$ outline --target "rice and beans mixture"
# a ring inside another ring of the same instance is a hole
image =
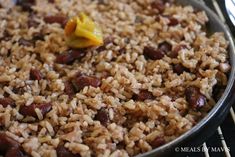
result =
[[[227,50],[228,43],[225,39],[224,34],[219,32],[211,34],[207,33],[206,27],[208,20],[207,15],[202,11],[193,9],[192,6],[182,6],[169,1],[155,0],[35,0],[0,0],[0,130],[0,153],[6,157],[23,157],[27,156],[40,157],[88,157],[92,156],[107,157],[117,157],[134,156],[154,149],[178,137],[190,129],[208,113],[220,96],[227,83],[227,75],[230,69]],[[64,27],[68,18],[75,16],[82,11],[101,26],[104,37],[104,46],[79,49],[71,49],[65,44]]]

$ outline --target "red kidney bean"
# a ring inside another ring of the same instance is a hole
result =
[[[56,63],[63,64],[70,64],[76,59],[72,57],[70,53],[65,53],[58,55],[56,58]]]
[[[166,143],[165,138],[164,140],[164,136],[157,136],[154,140],[150,142],[150,145],[154,148],[156,148]]]
[[[9,149],[14,148],[19,148],[20,146],[20,144],[16,141],[6,135],[5,133],[1,132],[0,135],[0,152],[6,153]]]
[[[169,57],[173,58],[177,58],[180,50],[185,49],[188,47],[185,45],[177,45],[177,46],[173,48],[173,50],[169,53],[168,54]]]
[[[153,60],[158,60],[163,58],[165,54],[165,52],[160,49],[156,49],[156,48],[150,46],[146,46],[145,48],[144,46],[143,54],[145,57]]]
[[[155,0],[155,1],[151,3],[151,7],[154,9],[158,10],[160,12],[158,13],[163,13],[165,9],[165,5],[163,0]]]
[[[15,3],[16,1],[16,5],[21,6],[21,7],[23,11],[27,11],[31,12],[32,10],[32,6],[35,5],[36,1],[34,0],[16,0]]]
[[[51,103],[44,103],[38,104],[34,103],[28,106],[21,106],[19,111],[22,115],[27,116],[31,116],[35,118],[37,118],[37,113],[36,115],[35,109],[38,108],[41,112],[44,117],[49,111],[50,111],[52,107]]]
[[[39,70],[35,69],[31,69],[30,72],[30,79],[33,80],[40,80],[44,77],[43,76]]]
[[[186,69],[182,64],[177,64],[173,66],[173,71],[179,75],[183,73],[184,71],[188,71],[187,67]]]
[[[74,50],[70,50],[70,53],[72,57],[76,59],[80,59],[85,56],[86,52],[85,54],[85,50],[78,50],[72,49]]]
[[[166,53],[170,51],[171,51],[172,47],[172,45],[166,41],[163,42],[158,45],[158,49],[159,49],[165,52]]]
[[[2,105],[5,109],[9,104],[9,106],[14,107],[15,107],[15,101],[12,99],[7,97],[5,98],[0,98],[0,105]]]
[[[160,21],[160,16],[158,14],[155,18],[156,21]]]
[[[133,99],[137,101],[143,101],[149,99],[154,99],[155,98],[152,93],[147,90],[142,90],[138,93],[140,94],[134,94],[132,98]]]
[[[107,112],[105,108],[101,108],[97,113],[98,114],[96,114],[94,119],[100,121],[101,124],[105,126],[107,126],[110,120],[109,121],[109,117],[108,110]]]
[[[54,15],[52,16],[48,16],[44,17],[44,21],[47,23],[52,24],[53,23],[57,23],[61,25],[63,27],[65,27],[66,24],[68,19],[67,18],[67,17],[60,15]]]
[[[169,19],[169,21],[168,25],[170,26],[174,26],[179,24],[179,22],[176,18],[172,17],[167,18]]]
[[[80,157],[80,155],[78,154],[74,154],[68,150],[68,149],[63,146],[59,145],[61,146],[59,146],[56,148],[57,156],[60,157]]]
[[[76,91],[80,91],[81,90],[86,86],[90,86],[95,87],[95,88],[100,86],[101,85],[101,81],[100,79],[93,76],[88,76],[83,74],[79,74],[81,75],[78,75],[74,78],[72,79],[72,83]]]
[[[170,58],[177,58],[178,56],[178,51],[173,51],[175,50],[171,51],[171,52],[167,54]]]
[[[11,148],[6,152],[5,157],[26,157],[26,155],[24,155],[24,153],[20,150],[22,149],[18,148],[12,147],[14,148]]]
[[[85,54],[84,50],[78,50],[72,49],[74,50],[69,50],[68,52],[58,55],[56,59],[56,63],[63,64],[70,64],[76,60],[76,59],[80,59],[84,57],[86,53]]]
[[[0,151],[3,155],[4,153],[4,157],[28,157],[28,156],[24,154],[22,148],[18,142],[9,137],[4,133],[0,133]]]
[[[197,109],[201,108],[202,107],[206,104],[206,97],[202,94],[200,92],[199,88],[192,86],[188,87],[187,87],[185,91],[186,100],[192,108]]]
[[[73,97],[71,96],[75,95],[75,91],[73,85],[70,81],[68,81],[64,83],[65,87],[64,91],[69,97]]]
[[[48,0],[49,3],[54,3],[56,1],[54,0]]]
[[[30,47],[28,46],[33,46],[34,43],[30,40],[27,40],[23,38],[20,38],[18,41],[19,45],[25,46]]]

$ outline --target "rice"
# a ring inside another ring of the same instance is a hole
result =
[[[58,0],[19,2],[15,5],[12,0],[0,0],[0,48],[0,123],[1,129],[0,138],[9,138],[16,141],[17,151],[35,157],[47,156],[54,157],[72,153],[82,157],[97,156],[123,157],[128,156],[133,156],[147,152],[175,139],[189,130],[203,118],[213,107],[220,97],[227,84],[230,65],[228,60],[229,56],[227,49],[228,45],[223,33],[218,32],[208,35],[206,28],[208,17],[204,11],[195,11],[192,6],[184,6],[160,0],[123,0],[119,1],[111,0],[88,0],[68,1]],[[104,38],[104,46],[75,50],[67,47],[63,26],[66,18],[75,16],[82,11],[102,27]],[[69,64],[61,64],[56,61],[61,54],[67,54],[72,51],[79,53],[85,53],[84,57],[78,59]],[[46,22],[45,17],[60,19],[59,22]],[[2,156],[10,150],[4,150]]]
[[[42,120],[43,118],[43,116],[41,112],[37,107],[35,110],[35,111],[39,120]]]

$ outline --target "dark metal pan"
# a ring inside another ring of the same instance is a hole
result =
[[[203,4],[196,0],[177,0],[177,3],[184,5],[190,5],[199,10],[203,10],[207,13],[209,20],[208,27],[207,29],[211,32],[224,32],[226,38],[229,42],[228,50],[230,59],[231,69],[227,86],[222,96],[217,103],[209,113],[206,117],[205,117],[196,125],[190,130],[176,139],[164,145],[149,152],[143,154],[137,156],[139,157],[160,157],[164,156],[165,157],[172,153],[177,153],[174,151],[176,147],[184,146],[188,147],[193,146],[199,146],[215,132],[218,127],[224,120],[231,106],[235,101],[235,86],[234,82],[235,74],[235,49],[234,45],[233,40],[228,27],[226,27],[216,14],[213,11]]]

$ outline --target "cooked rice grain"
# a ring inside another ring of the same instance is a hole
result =
[[[45,1],[22,1],[18,6],[14,5],[12,0],[0,0],[0,74],[0,98],[12,98],[15,104],[3,100],[5,104],[0,105],[0,124],[2,131],[9,137],[17,141],[28,155],[35,157],[56,157],[59,146],[67,153],[77,154],[83,157],[96,156],[118,157],[133,156],[149,151],[165,143],[173,140],[189,130],[203,118],[213,107],[226,86],[230,69],[229,56],[227,49],[228,45],[223,33],[216,32],[210,36],[207,32],[206,24],[209,19],[204,11],[195,11],[192,6],[182,6],[166,2],[164,8],[160,8],[153,3],[156,0],[124,0],[120,1],[110,0],[82,0],[74,1],[56,0],[52,3]],[[59,64],[55,62],[59,54],[68,53],[71,49],[67,47],[62,23],[49,23],[43,19],[47,16],[56,16],[62,19],[75,16],[80,12],[84,12],[101,26],[104,36],[105,45],[87,49],[83,58],[76,60],[70,64]],[[28,110],[25,112],[35,112],[35,117],[24,116],[19,113],[20,107],[35,104],[44,104],[49,101],[53,107],[37,108],[32,111]],[[195,99],[186,98],[185,94],[190,95],[196,94]],[[37,69],[33,77],[29,76],[31,69]],[[81,82],[88,82],[91,86],[83,86]],[[202,106],[196,106],[198,100]],[[190,86],[190,93],[185,93]],[[75,77],[80,77],[81,80],[77,81]]]

